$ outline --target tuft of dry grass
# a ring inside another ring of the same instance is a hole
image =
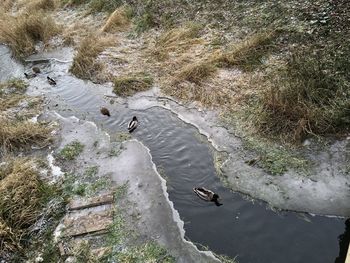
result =
[[[201,25],[193,23],[188,23],[176,28],[171,29],[162,33],[156,41],[155,45],[152,51],[151,50],[151,55],[159,60],[163,60],[167,58],[170,52],[184,52],[189,47],[193,45],[202,43],[202,41],[199,37],[202,29]]]
[[[276,36],[276,32],[265,32],[261,33],[257,33],[244,39],[228,48],[228,50],[214,52],[210,59],[220,67],[230,67],[235,66],[240,67],[247,70],[253,69],[255,65],[261,64],[261,58],[271,47],[270,45],[272,41]]]
[[[0,112],[16,106],[17,106],[19,102],[23,100],[25,97],[25,95],[23,95],[26,90],[27,85],[26,85],[24,81],[20,80],[11,80],[7,82],[6,83],[0,84]]]
[[[294,54],[287,62],[285,66],[272,70],[266,77],[261,84],[266,85],[258,104],[258,112],[255,116],[254,121],[259,130],[264,134],[278,136],[282,138],[299,142],[308,134],[316,135],[324,135],[332,133],[347,132],[350,121],[349,82],[345,77],[325,69],[330,66],[331,62],[320,57],[313,57],[304,53],[299,54]]]
[[[108,46],[112,45],[113,41],[109,38],[105,38],[100,36],[90,35],[84,39],[81,43],[75,56],[74,55],[73,63],[70,69],[71,73],[80,78],[85,79],[96,80],[96,75],[103,70],[104,67],[102,63],[98,62],[97,59],[98,55]]]
[[[21,235],[20,233],[8,226],[6,222],[0,218],[0,257],[1,257],[5,258],[7,253],[16,251],[17,250],[21,249],[20,241],[19,239]]]
[[[140,73],[142,74],[136,74],[132,76],[128,76],[116,77],[114,80],[114,88],[113,90],[115,94],[122,96],[130,96],[138,92],[143,91],[150,89],[153,83],[153,79],[145,73]]]
[[[12,152],[16,150],[23,149],[27,149],[31,146],[34,145],[39,147],[43,147],[49,144],[52,140],[51,135],[52,128],[43,123],[33,123],[28,121],[24,121],[10,120],[0,116],[0,120],[2,124],[0,127],[0,143],[1,151],[6,152]]]
[[[31,229],[41,214],[43,209],[47,203],[49,197],[52,193],[52,189],[41,180],[39,170],[40,164],[36,159],[23,158],[7,159],[5,163],[1,165],[1,170],[2,178],[0,181],[0,257],[4,256],[8,253],[21,251],[28,242]]]
[[[204,80],[214,74],[216,70],[216,67],[211,64],[210,61],[201,61],[196,63],[190,64],[187,65],[176,74],[175,75],[173,80],[173,84],[177,84],[182,82],[185,81],[189,81],[194,83],[199,84]]]
[[[57,34],[60,30],[51,17],[42,12],[38,11],[38,12],[33,11],[29,13],[22,13],[16,17],[5,14],[2,14],[0,21],[0,41],[1,41],[9,45],[15,56],[20,58],[21,57],[31,54],[35,51],[35,44],[40,41],[43,41],[45,43],[53,36]]]
[[[157,41],[158,45],[166,47],[172,46],[178,44],[182,41],[190,39],[197,38],[200,36],[200,31],[202,30],[202,26],[198,24],[192,23],[188,23],[184,25],[183,26],[171,29],[162,34]]]
[[[29,227],[30,225],[34,223],[38,216],[42,207],[43,190],[42,185],[34,160],[26,159],[14,159],[10,165],[9,173],[0,182],[0,218],[7,222],[7,224],[13,228],[17,228],[21,229]]]
[[[34,11],[34,12],[38,10],[43,10],[48,11],[53,10],[56,8],[56,4],[55,0],[35,0],[33,1],[29,1],[27,8],[27,10]]]
[[[124,30],[129,26],[130,22],[129,18],[128,17],[128,7],[126,6],[122,6],[114,11],[109,17],[106,22],[102,29],[103,32],[114,32],[120,30]]]

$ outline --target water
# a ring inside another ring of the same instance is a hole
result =
[[[48,85],[45,79],[45,74],[31,81],[31,87],[40,87],[52,101],[50,105],[63,115],[68,116],[73,115],[93,121],[112,135],[117,132],[126,131],[127,122],[136,114],[141,123],[132,135],[143,143],[150,149],[153,160],[157,166],[160,173],[166,178],[169,195],[185,224],[186,235],[188,239],[197,244],[208,247],[215,252],[237,258],[240,263],[260,262],[269,263],[287,263],[306,262],[311,263],[334,262],[339,254],[339,245],[343,248],[340,254],[344,252],[348,244],[350,228],[345,231],[344,219],[308,215],[291,212],[283,212],[277,213],[269,209],[265,203],[258,201],[252,202],[240,194],[234,193],[224,187],[216,175],[214,164],[212,148],[193,126],[184,123],[169,111],[159,108],[153,108],[142,111],[129,110],[126,105],[115,103],[111,106],[103,96],[106,91],[104,87],[79,80],[66,73],[67,65],[63,63],[39,64],[39,66],[56,78],[58,85],[54,87]],[[219,194],[224,205],[219,207],[212,203],[201,200],[193,193],[192,188],[197,186],[204,186],[211,189]],[[108,105],[112,116],[108,118],[100,114],[99,107]],[[340,245],[338,241],[338,236],[343,235]],[[341,258],[337,263],[345,261]]]

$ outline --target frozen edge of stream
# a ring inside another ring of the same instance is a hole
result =
[[[122,153],[123,155],[127,154],[127,158],[141,158],[147,161],[147,165],[152,169],[154,175],[150,175],[153,179],[151,180],[159,181],[162,191],[162,195],[165,200],[171,214],[171,219],[176,224],[177,230],[175,234],[174,231],[169,231],[169,236],[165,238],[168,241],[164,244],[171,254],[175,254],[177,261],[185,263],[190,262],[220,262],[211,251],[201,251],[191,242],[185,239],[184,221],[183,223],[178,212],[174,207],[173,202],[169,199],[169,195],[167,192],[166,180],[160,176],[153,161],[149,149],[142,143],[135,139],[123,142],[126,146],[126,149]],[[57,149],[61,148],[72,140],[71,136],[81,136],[82,130],[86,129],[84,133],[89,134],[88,139],[90,141],[98,140],[106,142],[104,143],[103,148],[110,146],[110,135],[97,126],[94,122],[82,120],[74,116],[71,116],[66,118],[55,112],[49,112],[48,114],[50,119],[53,119],[61,123],[60,135],[61,139],[60,145]],[[119,157],[111,157],[105,166],[110,168],[113,171],[118,171],[121,161]],[[57,240],[61,231],[61,224],[56,228],[55,239]],[[133,172],[131,172],[131,179],[142,180],[143,176],[141,173],[139,177],[133,176]],[[87,155],[81,154],[80,161],[88,160]],[[91,156],[93,149],[86,148],[87,154]],[[135,147],[131,147],[134,144],[138,145],[136,149],[140,147],[139,152],[135,152]],[[67,130],[74,130],[75,134],[64,134],[70,132]],[[170,238],[174,235],[178,235],[179,238]],[[166,226],[171,229],[171,222],[168,222],[169,226]],[[107,162],[105,158],[102,158],[103,162]],[[181,244],[177,243],[180,237]],[[97,163],[99,157],[95,156]],[[185,255],[182,255],[184,250],[186,251]],[[130,147],[132,148],[132,151],[127,149]],[[166,218],[162,218],[161,221],[166,220]],[[53,154],[50,152],[49,156]],[[133,201],[138,200],[134,198]],[[143,207],[141,204],[139,207]],[[155,231],[158,229],[152,229]],[[158,215],[159,217],[163,215]]]

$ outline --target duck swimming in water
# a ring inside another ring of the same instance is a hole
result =
[[[26,73],[24,72],[25,77],[28,79],[29,79],[33,78],[37,76],[35,73]]]
[[[133,121],[130,121],[128,125],[128,129],[130,133],[136,129],[138,125],[138,120],[136,116],[134,116],[132,120]]]
[[[50,85],[56,85],[57,84],[55,80],[48,76],[47,75],[47,79]]]
[[[108,109],[104,107],[103,106],[100,110],[100,111],[102,115],[106,115],[106,116],[110,117],[110,113]]]
[[[33,66],[32,71],[37,74],[41,73],[41,71],[39,67],[34,67]]]
[[[214,192],[203,187],[196,187],[192,189],[200,198],[206,201],[210,201],[215,203],[217,206],[221,206],[223,204],[219,203],[219,195],[215,194]]]

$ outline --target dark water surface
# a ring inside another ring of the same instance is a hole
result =
[[[75,78],[66,73],[67,65],[55,62],[51,64],[38,64],[45,70],[55,77],[58,83],[56,87],[49,86],[46,82],[44,74],[31,81],[31,87],[40,87],[52,101],[51,106],[64,116],[74,115],[94,122],[112,135],[117,132],[126,131],[127,122],[136,114],[140,121],[140,125],[132,135],[139,140],[149,148],[154,162],[157,166],[160,173],[166,178],[169,196],[185,224],[186,235],[188,239],[197,244],[207,246],[216,253],[225,254],[233,258],[237,256],[238,261],[242,263],[254,263],[258,262],[269,263],[295,263],[303,262],[312,263],[335,262],[339,252],[338,236],[342,235],[340,244],[344,249],[349,236],[348,231],[344,236],[345,228],[345,219],[313,216],[291,212],[283,212],[277,213],[269,209],[266,203],[258,201],[253,202],[241,195],[233,192],[223,186],[216,174],[213,157],[213,149],[193,126],[184,123],[174,114],[162,108],[153,108],[142,111],[134,111],[121,104],[115,103],[111,105],[102,96],[104,88]],[[204,186],[211,189],[219,194],[224,205],[219,207],[212,203],[206,202],[198,198],[191,189],[196,186]],[[110,109],[112,117],[108,118],[99,114],[99,108],[106,105]],[[337,263],[345,261],[340,259]]]

